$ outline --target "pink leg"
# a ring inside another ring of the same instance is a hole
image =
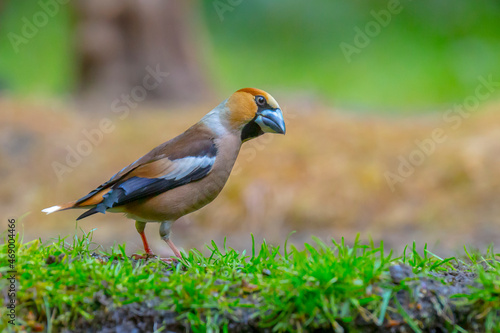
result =
[[[163,240],[164,240],[174,253],[174,255],[178,258],[182,258],[180,252],[170,239],[170,228],[174,221],[165,221],[161,223],[160,228],[160,235]],[[174,258],[168,258],[164,259],[160,259],[166,262],[171,262],[177,259]]]
[[[183,258],[182,257],[180,253],[180,252],[174,244],[170,239],[166,239],[165,241],[174,253],[175,256],[179,258]]]
[[[174,255],[178,258],[182,258],[180,252],[170,239],[170,228],[174,221],[165,221],[161,223],[160,228],[160,235],[163,240],[164,240],[174,253]],[[162,261],[170,263],[174,261],[179,261],[175,258],[167,258],[163,259],[162,257]]]

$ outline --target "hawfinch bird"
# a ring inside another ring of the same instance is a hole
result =
[[[76,219],[79,220],[97,213],[113,212],[124,213],[127,217],[136,221],[135,226],[141,237],[147,257],[153,255],[144,233],[146,222],[160,222],[160,235],[177,257],[181,257],[180,252],[170,239],[170,230],[173,223],[181,217],[202,208],[216,198],[226,183],[238,155],[242,143],[266,133],[274,133],[285,134],[286,129],[282,112],[276,100],[266,92],[255,88],[245,88],[237,91],[207,114],[197,123],[178,136],[158,146],[142,157],[118,172],[109,180],[78,200],[44,209],[47,214],[63,210],[78,208],[87,210]]]

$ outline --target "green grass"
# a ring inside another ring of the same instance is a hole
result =
[[[72,328],[78,319],[92,320],[98,310],[102,311],[103,305],[96,301],[96,294],[112,301],[104,311],[109,311],[134,303],[155,302],[155,308],[174,312],[178,322],[196,332],[213,331],[230,331],[230,327],[241,320],[241,313],[246,313],[255,326],[276,331],[308,331],[324,328],[341,332],[346,329],[357,331],[361,322],[372,325],[387,325],[391,319],[419,331],[423,324],[420,319],[411,316],[412,307],[418,303],[419,291],[415,291],[415,281],[425,278],[440,279],[438,274],[457,270],[477,273],[476,284],[466,293],[454,295],[452,299],[457,305],[468,309],[469,319],[477,322],[488,331],[500,330],[498,313],[496,309],[500,308],[500,265],[491,249],[487,255],[471,254],[463,260],[454,258],[442,259],[426,250],[420,255],[414,245],[397,258],[381,244],[362,245],[358,240],[352,246],[332,240],[328,245],[314,238],[314,244],[304,244],[304,249],[300,250],[293,246],[273,247],[265,242],[259,245],[254,244],[250,253],[237,251],[211,242],[209,257],[194,248],[177,265],[171,266],[157,260],[138,261],[127,258],[124,245],[118,245],[105,252],[92,241],[92,233],[70,239],[61,238],[45,244],[38,240],[24,243],[19,238],[16,249],[18,289],[17,294],[17,321],[28,330],[40,327],[51,333],[62,327]],[[391,276],[390,266],[409,265],[415,275],[396,283]],[[0,247],[1,275],[6,274],[7,246],[3,243]],[[402,305],[396,296],[408,292],[411,302]],[[464,332],[466,329],[450,321],[447,325],[451,331]],[[0,282],[2,290],[8,286],[4,277]],[[5,306],[1,305],[0,314],[5,319]]]

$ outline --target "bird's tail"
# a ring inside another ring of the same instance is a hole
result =
[[[51,213],[60,211],[68,209],[75,208],[75,205],[76,201],[72,201],[64,204],[58,205],[43,209],[42,212],[46,213],[47,214],[51,214]]]

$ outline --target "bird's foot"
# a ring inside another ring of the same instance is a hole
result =
[[[179,259],[174,257],[164,258],[159,258],[158,256],[151,253],[147,253],[143,255],[137,254],[135,254],[131,255],[132,258],[136,260],[145,259],[143,260],[157,259],[165,263],[172,264],[179,262]]]
[[[179,259],[174,257],[170,257],[168,258],[159,258],[159,260],[165,263],[171,264],[178,263],[179,261]]]
[[[157,256],[152,253],[147,253],[143,255],[137,254],[133,254],[131,257],[136,260],[143,259],[147,260],[157,258]]]

